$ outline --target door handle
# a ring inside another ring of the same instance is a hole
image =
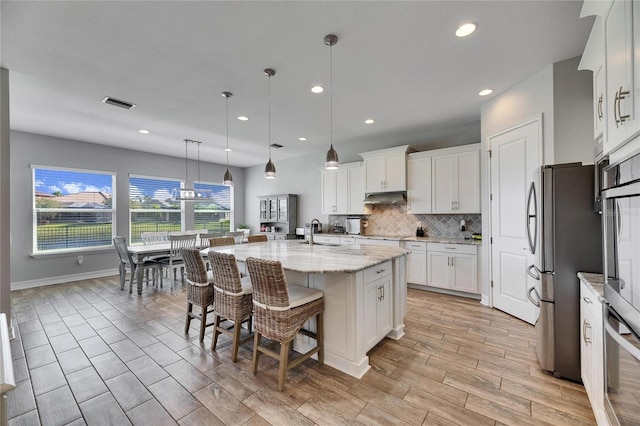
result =
[[[621,106],[621,100],[626,99],[626,96],[629,95],[629,91],[624,91],[622,90],[622,86],[620,86],[618,93],[618,98],[617,109],[619,121],[621,124],[627,120],[630,116],[627,114],[628,115],[623,115],[622,116],[620,104]]]
[[[616,128],[618,128],[620,122],[617,115],[619,98],[618,91],[616,91],[614,99],[613,107],[614,119],[616,126]]]
[[[536,307],[540,307],[540,299],[535,289],[535,287],[531,287],[528,291],[527,293],[527,297],[531,303],[535,305]],[[537,302],[532,296],[532,292],[536,292]]]
[[[525,215],[526,215],[526,223],[527,237],[530,249],[532,254],[535,254],[536,250],[538,226],[537,228],[537,201],[534,181],[530,185]],[[534,220],[534,236],[532,240],[530,225],[532,217]],[[530,214],[530,209],[533,200],[534,214]]]
[[[541,276],[540,277],[541,271],[533,264],[527,268],[527,273],[528,275],[536,280],[540,280]],[[532,268],[537,274],[538,275],[534,275],[532,272]]]

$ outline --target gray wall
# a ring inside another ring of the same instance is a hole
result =
[[[10,196],[11,192],[10,183],[11,179],[10,172],[10,134],[9,130],[10,118],[9,113],[10,109],[9,86],[9,71],[4,68],[0,68],[0,312],[7,314],[8,325],[11,326],[10,303],[10,256],[11,250],[9,234],[10,232]]]
[[[185,179],[185,158],[165,156],[34,134],[12,131],[11,136],[11,232],[13,243],[11,253],[11,283],[19,286],[59,282],[59,277],[80,276],[99,276],[100,272],[117,268],[117,258],[114,250],[91,251],[62,255],[31,256],[33,232],[32,199],[32,173],[29,165],[52,166],[116,172],[116,235],[129,236],[128,183],[129,174]],[[235,224],[242,223],[245,219],[244,169],[230,168],[235,183],[234,196]],[[227,166],[200,161],[200,180],[220,183]],[[193,205],[187,203],[186,218],[186,229],[193,229]],[[189,181],[197,178],[197,162],[189,160]],[[79,254],[85,256],[82,266],[76,261]]]

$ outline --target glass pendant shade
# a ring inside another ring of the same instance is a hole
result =
[[[265,167],[265,178],[268,179],[274,179],[276,176],[276,170],[274,165],[270,157],[269,160]]]
[[[199,189],[193,188],[173,188],[171,194],[171,199],[175,201],[191,201],[196,202],[213,200],[214,198],[213,192],[209,189],[203,188]],[[190,143],[196,144],[198,148],[197,162],[198,174],[198,181],[200,181],[200,158],[199,149],[201,142],[189,139],[185,139],[185,182],[188,181],[188,147]]]
[[[338,169],[339,165],[339,160],[338,155],[336,151],[331,144],[329,151],[327,152],[325,164],[325,168],[328,170],[333,170]]]

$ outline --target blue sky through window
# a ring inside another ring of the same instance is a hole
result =
[[[66,170],[42,169],[37,169],[34,169],[34,187],[36,192],[41,193],[57,195],[69,195],[81,192],[100,192],[111,195],[112,193],[112,175],[108,174],[92,173]]]

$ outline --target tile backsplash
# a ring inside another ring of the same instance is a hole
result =
[[[468,238],[473,233],[481,233],[481,214],[414,214],[406,212],[406,205],[378,204],[372,206],[372,214],[366,217],[369,226],[363,230],[365,235],[381,235],[396,236],[403,235],[407,236],[416,234],[417,222],[421,222],[426,237],[453,238]],[[329,215],[329,229],[333,226],[336,221],[341,225],[345,225],[345,216],[339,215]],[[462,232],[459,229],[460,220],[465,220],[466,231]]]

